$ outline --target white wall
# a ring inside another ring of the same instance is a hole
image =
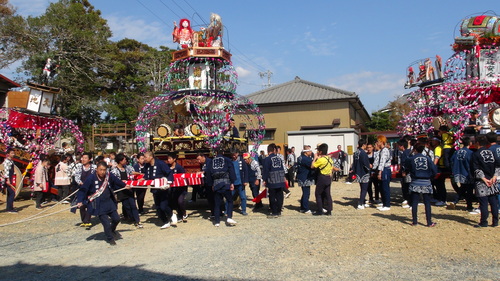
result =
[[[316,148],[317,144],[322,143],[328,144],[328,152],[337,151],[337,145],[342,145],[342,150],[348,153],[348,146],[352,146],[352,152],[356,151],[359,135],[353,130],[337,130],[333,129],[331,130],[320,130],[310,131],[288,132],[288,147],[295,147],[296,154],[298,155],[303,148],[303,145],[311,145],[312,149]],[[344,166],[344,174],[347,174],[352,162],[352,155],[348,155],[347,162]]]

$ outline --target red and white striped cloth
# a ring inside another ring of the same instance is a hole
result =
[[[133,187],[138,186],[153,186],[157,188],[168,186],[169,184],[168,180],[165,178],[159,178],[161,179],[147,180],[129,180],[125,182],[128,186],[129,185]]]
[[[173,187],[177,187],[195,185],[201,185],[203,182],[203,174],[201,173],[180,173],[178,174],[174,174],[174,182],[170,185]]]
[[[169,182],[164,178],[152,180],[132,180],[126,181],[126,184],[132,186],[132,187],[137,186],[148,186],[148,185],[156,187],[162,187],[166,186],[175,187],[187,186],[196,185],[201,185],[203,182],[203,173],[180,173],[178,174],[174,174],[174,182]]]
[[[400,170],[400,166],[396,164],[397,165],[391,165],[391,173],[396,173]]]

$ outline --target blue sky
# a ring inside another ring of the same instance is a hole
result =
[[[89,0],[101,12],[113,32],[113,40],[131,38],[153,46],[165,45],[171,48],[176,48],[171,39],[173,21],[188,17],[196,30],[209,20],[210,13],[214,12],[220,15],[225,26],[224,45],[233,55],[233,63],[239,74],[238,93],[245,95],[260,90],[267,79],[262,79],[258,73],[270,70],[273,74],[270,81],[275,85],[291,81],[297,76],[305,80],[356,92],[369,113],[382,108],[390,101],[408,91],[403,88],[407,66],[416,60],[440,55],[444,61],[452,55],[451,46],[455,36],[459,35],[458,26],[463,18],[490,10],[499,14],[498,0],[465,1],[459,0],[410,1],[396,0],[357,0],[346,1],[330,0],[304,1],[258,0],[248,1],[228,0],[206,1],[170,0]],[[38,15],[44,12],[50,0],[9,0],[21,15]],[[11,69],[3,69],[0,73],[13,78]]]

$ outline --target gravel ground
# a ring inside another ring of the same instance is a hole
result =
[[[38,220],[0,228],[0,280],[122,280],[126,279],[163,280],[337,280],[397,280],[500,280],[500,228],[475,229],[471,226],[479,221],[479,215],[469,215],[465,210],[465,203],[461,202],[454,211],[442,207],[433,207],[434,220],[439,224],[434,228],[425,228],[423,208],[419,208],[420,226],[410,227],[411,212],[401,207],[400,183],[391,183],[393,208],[385,213],[373,208],[357,211],[355,207],[360,185],[333,182],[334,211],[332,217],[306,215],[298,212],[300,188],[292,188],[292,196],[286,200],[283,216],[277,219],[267,219],[264,212],[252,213],[245,217],[237,212],[233,217],[239,224],[234,227],[214,227],[203,210],[207,200],[200,200],[196,203],[188,203],[189,221],[165,230],[159,230],[159,222],[151,212],[143,216],[145,229],[136,229],[130,224],[122,223],[117,227],[123,237],[114,247],[105,243],[102,227],[95,218],[91,229],[79,228],[79,216],[66,211]],[[0,224],[16,221],[37,213],[32,200],[17,200],[14,205],[21,211],[16,215],[0,212]],[[57,205],[50,212],[64,209],[68,205]],[[148,192],[146,206],[150,207],[153,201]],[[450,199],[455,194],[448,187]]]

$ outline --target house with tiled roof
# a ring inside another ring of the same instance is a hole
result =
[[[21,86],[19,84],[0,74],[0,106],[5,106],[6,99],[7,95],[7,92],[12,88],[16,88]]]
[[[247,95],[246,97],[258,105],[265,118],[266,126],[266,134],[264,143],[288,143],[288,135],[298,133],[308,134],[314,131],[337,131],[359,132],[366,131],[364,124],[371,118],[356,93],[308,81],[295,76],[294,80],[281,84]]]

